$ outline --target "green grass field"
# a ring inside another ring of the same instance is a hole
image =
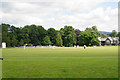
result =
[[[100,47],[92,48],[94,47],[89,47],[86,49],[84,49],[81,47],[77,49],[73,48],[67,48],[69,47],[63,48],[57,47],[56,49],[44,48],[39,47],[35,48],[34,47],[32,48],[26,48],[26,50],[25,50],[22,48],[10,48],[4,49],[2,50],[3,54],[3,59],[4,57],[3,64],[3,78],[118,78],[118,47]]]

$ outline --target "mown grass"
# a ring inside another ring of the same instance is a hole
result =
[[[118,47],[97,47],[96,48],[90,47],[86,48],[88,49],[83,49],[83,47],[78,48],[67,48],[69,47],[64,48],[58,47],[54,49],[46,48],[42,48],[38,47],[36,48],[26,48],[26,50],[25,50],[22,48],[11,48],[3,49],[3,59],[4,57],[3,64],[3,78],[117,78],[118,76]]]

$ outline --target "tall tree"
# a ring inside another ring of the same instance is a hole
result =
[[[68,47],[75,45],[76,45],[76,36],[74,28],[71,26],[65,26],[64,29],[64,45]]]
[[[63,43],[62,38],[59,32],[57,35],[56,42],[57,47],[58,46],[62,46]]]
[[[22,31],[21,38],[24,42],[24,44],[27,44],[31,42],[29,41],[31,41],[29,37],[30,37],[29,34],[29,29],[24,27],[23,29],[22,27]]]
[[[78,45],[79,40],[78,37],[81,31],[79,29],[75,29],[76,37],[76,41],[77,39],[76,44]]]
[[[34,46],[39,45],[39,41],[38,36],[39,33],[38,32],[37,26],[35,25],[29,25],[31,26],[28,25],[24,27],[27,28],[28,28],[29,32],[30,43],[34,45]]]
[[[45,37],[44,37],[43,41],[43,45],[47,46],[52,44],[51,43],[51,42],[49,37],[47,36]]]
[[[18,46],[18,41],[14,35],[13,34],[11,45],[13,47]]]
[[[49,35],[50,40],[52,43],[52,45],[55,45],[56,43],[56,39],[57,33],[55,29],[54,28],[50,28],[46,31],[48,32],[48,37]]]
[[[42,26],[38,26],[37,30],[38,28],[38,34],[39,44],[43,45],[43,43],[42,43],[44,38],[47,36],[47,32]]]
[[[116,37],[117,35],[117,34],[116,30],[113,30],[111,34],[111,37]]]
[[[63,42],[63,46],[64,44],[64,36],[65,38],[64,32],[64,28],[61,28],[59,32],[60,32]]]
[[[23,46],[24,45],[24,41],[21,39],[19,43],[20,46]]]
[[[7,38],[9,33],[10,25],[8,24],[1,24],[2,30],[2,42],[6,42],[7,44]]]

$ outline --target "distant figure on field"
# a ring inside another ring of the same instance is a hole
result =
[[[24,51],[26,47],[26,44],[24,44]]]
[[[79,48],[79,45],[77,45],[77,48]]]
[[[73,47],[76,48],[76,45]]]
[[[96,48],[96,46],[93,46],[93,48]]]
[[[55,49],[55,46],[53,46],[53,49]]]
[[[86,45],[84,45],[84,49],[86,49]]]
[[[48,46],[51,48],[51,45]]]

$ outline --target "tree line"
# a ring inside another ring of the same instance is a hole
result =
[[[15,47],[24,46],[22,45],[27,44],[29,46],[38,46],[36,45],[44,46],[51,45],[62,46],[71,47],[75,45],[79,45],[81,46],[86,45],[88,46],[97,45],[99,44],[98,37],[105,37],[109,36],[116,37],[116,36],[120,37],[120,33],[116,34],[118,33],[114,30],[112,31],[111,35],[104,34],[100,34],[98,31],[96,26],[92,26],[91,28],[86,28],[85,31],[80,31],[79,29],[75,29],[71,26],[65,26],[59,30],[55,30],[54,28],[50,28],[47,30],[43,27],[39,25],[27,25],[23,27],[15,27],[15,26],[3,23],[0,26],[2,29],[2,42],[6,42],[8,48],[9,47]]]

